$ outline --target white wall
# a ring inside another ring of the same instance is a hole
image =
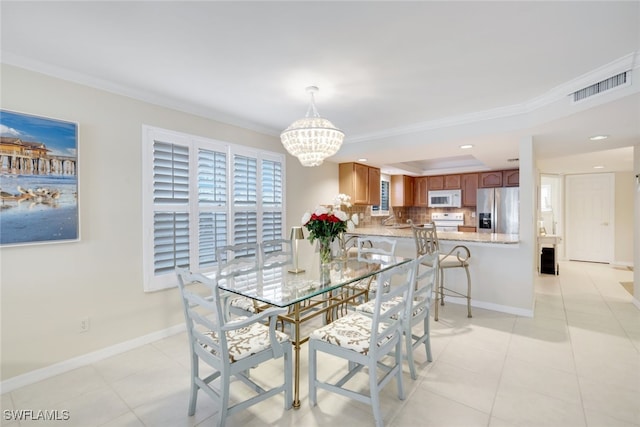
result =
[[[634,146],[634,178],[635,194],[634,198],[635,202],[634,211],[634,287],[634,304],[640,309],[640,273],[638,269],[640,268],[640,181],[640,144]]]
[[[634,242],[634,207],[635,177],[633,172],[617,172],[615,175],[615,210],[614,255],[613,264],[633,266]]]
[[[79,198],[81,229],[81,242],[0,248],[2,366],[1,379],[3,380],[180,324],[184,321],[176,289],[144,294],[142,285],[141,150],[141,129],[144,124],[284,153],[278,138],[164,108],[2,64],[1,72],[2,108],[79,123]],[[338,191],[338,166],[332,162],[317,168],[303,168],[294,157],[287,156],[287,227],[298,225],[303,212],[312,209],[319,203],[332,201]],[[80,318],[90,317],[90,332],[78,334]]]

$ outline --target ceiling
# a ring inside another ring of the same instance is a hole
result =
[[[576,173],[633,170],[632,146],[640,143],[640,2],[519,2],[376,2],[273,2],[269,1],[123,2],[6,1],[1,1],[1,61],[6,63],[276,136],[292,122],[305,115],[309,100],[304,88],[313,84],[321,88],[315,99],[319,112],[346,133],[344,145],[330,161],[355,161],[362,158],[386,172],[417,175],[518,167],[520,141],[532,137],[540,171],[547,173]],[[568,94],[628,70],[628,83],[574,104]],[[588,139],[595,134],[608,134],[610,138],[596,143]],[[461,144],[473,144],[473,149],[461,150]]]

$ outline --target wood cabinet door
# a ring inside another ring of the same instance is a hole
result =
[[[444,188],[444,176],[430,176],[428,179],[428,189],[431,190],[443,190]]]
[[[453,174],[455,175],[445,175],[444,178],[444,189],[461,189],[461,175],[457,174]]]
[[[403,176],[404,186],[404,206],[414,206],[414,195],[415,191],[414,186],[414,178],[410,176]]]
[[[428,206],[428,177],[415,177],[414,180],[414,190],[415,188],[414,197],[414,206]]]
[[[391,189],[391,207],[397,207],[412,206],[414,197],[414,182],[412,177],[404,175],[392,175],[390,183]]]
[[[358,204],[369,204],[369,167],[365,165],[357,164],[357,162],[354,166],[354,199],[355,199],[353,203]]]
[[[503,185],[506,187],[515,187],[519,186],[519,169],[514,169],[516,170],[507,170],[503,171]]]
[[[476,206],[477,202],[477,192],[479,179],[479,175],[476,173],[472,173],[468,174],[464,174],[461,176],[462,194],[462,206],[472,207]]]
[[[381,178],[380,169],[371,167],[368,167],[368,196],[370,205],[380,205],[381,202],[380,179]]]
[[[481,172],[479,175],[479,187],[481,188],[502,187],[502,171],[491,171],[489,172]]]

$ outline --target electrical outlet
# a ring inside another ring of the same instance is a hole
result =
[[[476,216],[476,212],[472,212],[471,215],[472,218],[475,218]]]
[[[79,328],[79,333],[88,332],[90,328],[90,321],[89,317],[85,317],[81,319],[80,318]]]

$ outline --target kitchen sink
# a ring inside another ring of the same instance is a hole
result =
[[[384,227],[396,229],[410,228],[412,226],[409,224],[390,224],[392,225],[387,225]]]

